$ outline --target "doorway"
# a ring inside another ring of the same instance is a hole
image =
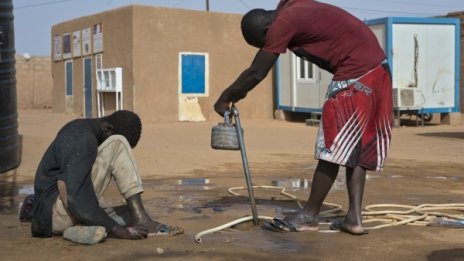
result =
[[[84,117],[87,118],[92,118],[92,59],[90,58],[84,58],[84,64],[83,62],[84,70],[84,75],[83,73],[84,79],[83,78],[84,85]]]

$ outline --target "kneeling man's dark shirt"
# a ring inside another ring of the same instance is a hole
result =
[[[116,224],[99,205],[93,186],[91,178],[91,173],[92,167],[97,155],[98,146],[103,142],[101,124],[95,119],[78,119],[70,122],[63,127],[58,133],[56,137],[46,151],[38,167],[35,178],[34,187],[35,198],[33,211],[31,231],[33,236],[40,237],[47,237],[52,236],[52,212],[53,206],[59,194],[57,182],[59,179],[65,183],[67,191],[67,201],[68,209],[72,215],[80,224],[104,226],[109,234],[115,224]]]

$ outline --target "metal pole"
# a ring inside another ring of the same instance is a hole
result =
[[[209,0],[205,0],[206,2],[206,10],[208,13],[210,9],[209,8]]]
[[[238,142],[239,142],[240,149],[245,175],[251,206],[253,219],[253,224],[255,225],[259,225],[259,220],[255,201],[253,189],[250,172],[249,170],[246,152],[244,144],[243,135],[238,110],[234,107],[236,106],[232,106],[231,110],[235,120],[237,133]]]

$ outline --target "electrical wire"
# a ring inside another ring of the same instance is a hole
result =
[[[388,1],[391,3],[395,3],[405,5],[412,5],[429,6],[444,7],[459,8],[463,8],[463,6],[461,5],[449,5],[437,4],[427,3],[419,2],[397,1],[392,0]]]
[[[61,3],[73,1],[74,0],[55,0],[57,1],[52,1],[40,3],[24,5],[15,7],[15,9],[23,9],[35,7],[38,7],[52,5]]]
[[[184,1],[185,0],[179,0],[171,7],[173,8],[177,7],[180,3]]]
[[[418,15],[432,15],[433,13],[415,12],[399,11],[385,10],[381,10],[369,9],[353,7],[345,6],[340,6],[341,8],[346,9],[354,10],[359,11],[364,11],[378,13],[386,13],[390,14],[394,13],[399,14]]]
[[[439,10],[427,12],[419,12],[403,11],[388,9],[380,9],[382,8],[376,9],[362,8],[354,6],[347,6],[342,3],[343,4],[337,4],[333,3],[336,1],[322,1],[324,2],[333,5],[337,6],[344,9],[353,10],[360,12],[367,13],[371,13],[375,14],[380,13],[384,13],[393,15],[397,14],[426,16],[430,16],[439,13],[443,12]],[[416,6],[420,5],[421,6],[436,6],[445,7],[447,6],[442,5],[438,5],[423,3],[425,4],[419,3],[408,2],[394,1],[389,1],[389,3],[393,2],[404,5]],[[449,6],[447,7],[459,8],[464,8],[464,6],[461,7],[457,5],[455,6]],[[406,9],[407,8],[402,8],[402,10]]]
[[[253,9],[252,8],[246,4],[243,0],[239,0],[242,4],[243,6],[249,10]]]

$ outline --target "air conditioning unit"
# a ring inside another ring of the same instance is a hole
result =
[[[417,88],[406,88],[402,87],[404,88],[393,88],[393,107],[396,108],[422,108],[423,104],[423,99],[422,90],[421,90]]]

